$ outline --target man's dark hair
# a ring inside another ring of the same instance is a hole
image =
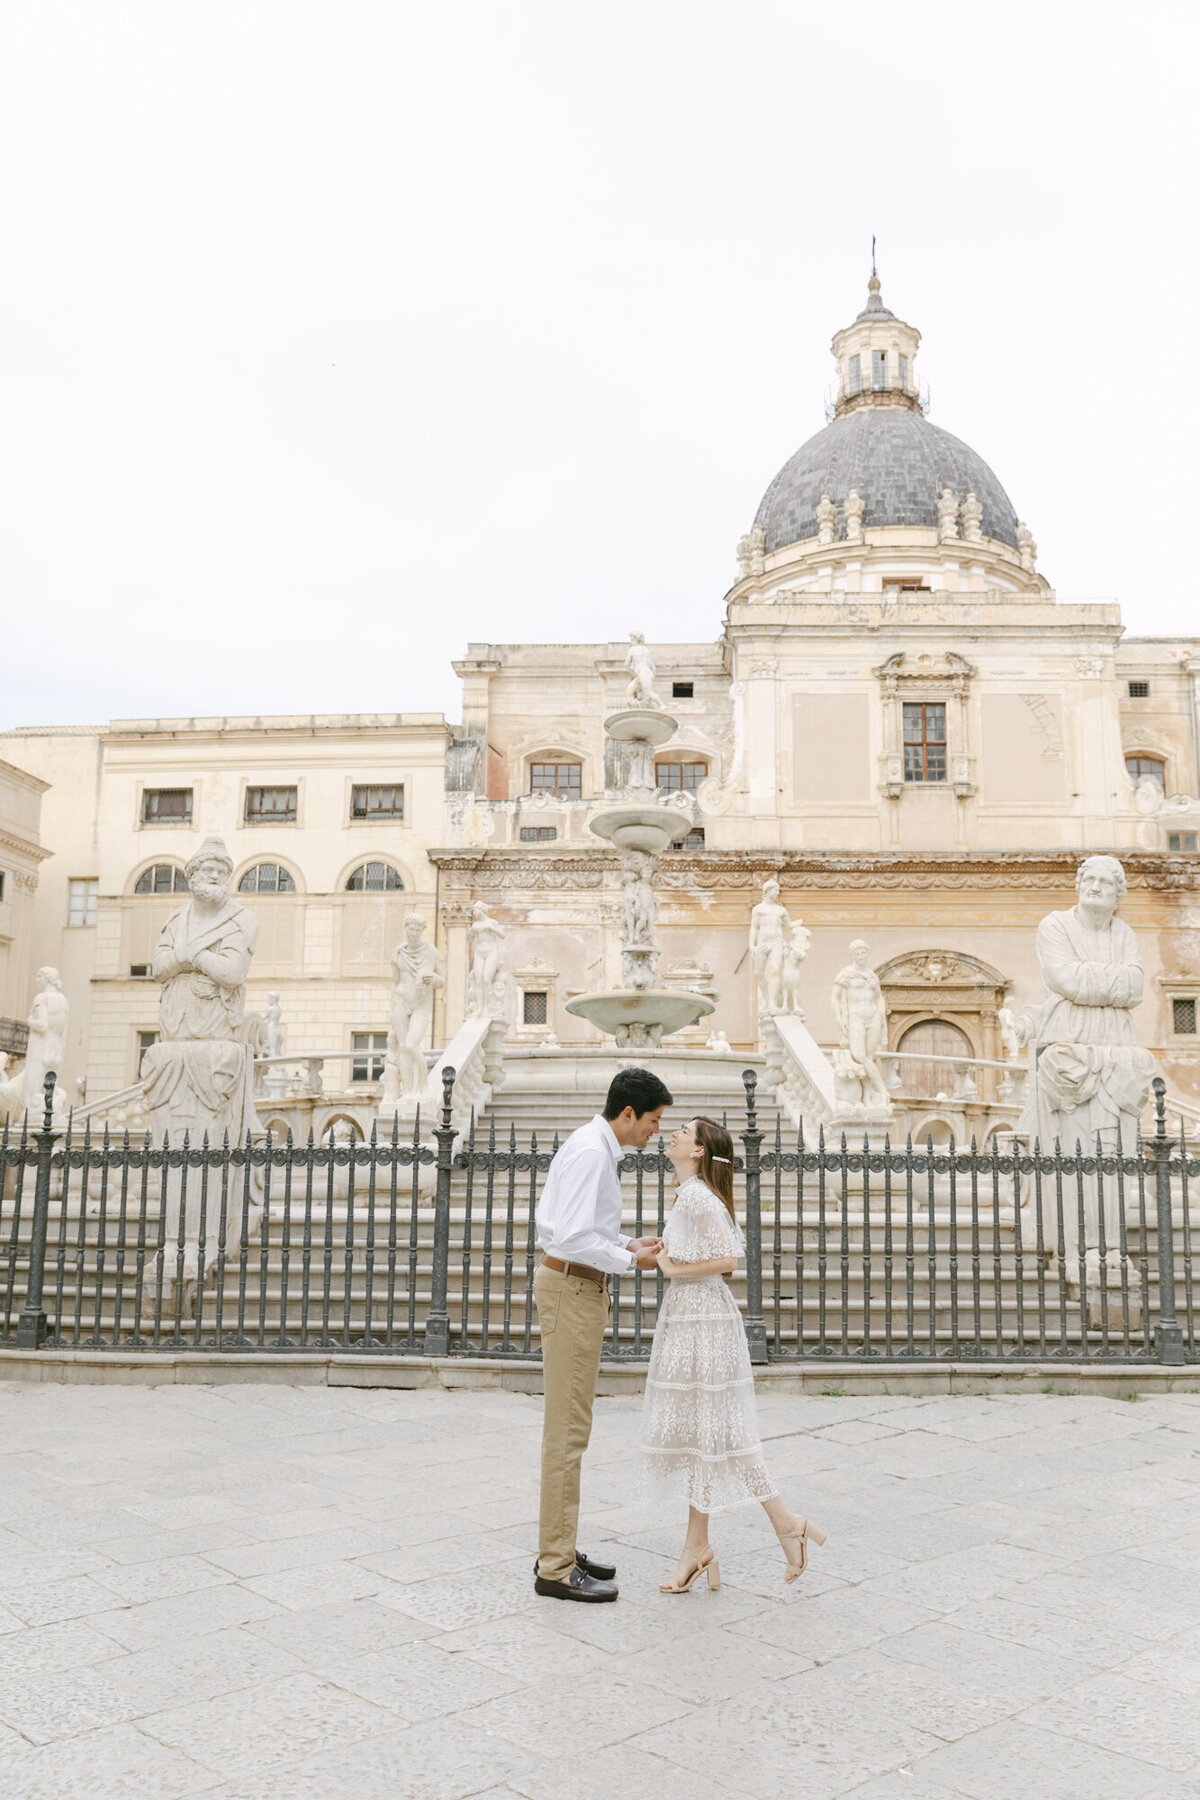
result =
[[[640,1117],[659,1108],[672,1104],[673,1096],[661,1079],[648,1070],[634,1067],[620,1070],[610,1084],[602,1115],[609,1120],[616,1118],[628,1107],[632,1107],[635,1116]]]

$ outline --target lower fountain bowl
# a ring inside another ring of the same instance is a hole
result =
[[[652,804],[640,805],[628,804],[601,813],[588,822],[590,830],[621,849],[636,849],[658,855],[673,841],[684,836],[690,828],[690,816],[676,809]]]
[[[615,1036],[618,1048],[656,1048],[663,1035],[681,1030],[714,1011],[714,1002],[703,995],[692,991],[658,988],[642,990],[625,989],[581,994],[566,1002],[566,1011],[589,1021],[603,1031]]]

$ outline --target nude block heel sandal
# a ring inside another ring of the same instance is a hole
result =
[[[822,1547],[826,1541],[826,1533],[809,1521],[793,1516],[791,1531],[783,1534],[785,1538],[798,1538],[800,1545],[800,1560],[794,1564],[789,1557],[784,1579],[789,1585],[806,1571],[808,1560],[808,1541]]]
[[[681,1594],[689,1591],[701,1573],[705,1573],[709,1588],[714,1590],[720,1587],[720,1577],[719,1566],[711,1547],[707,1547],[684,1582],[680,1583],[660,1584],[660,1592],[666,1594]]]

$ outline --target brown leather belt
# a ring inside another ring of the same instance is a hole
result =
[[[580,1278],[593,1282],[603,1289],[607,1285],[608,1275],[589,1266],[574,1262],[565,1261],[549,1255],[543,1255],[543,1265],[555,1272],[563,1273],[571,1277]]]

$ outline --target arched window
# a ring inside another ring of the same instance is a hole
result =
[[[252,867],[243,874],[238,883],[238,891],[244,893],[293,893],[297,891],[294,879],[284,865],[272,862],[263,862]]]
[[[1147,779],[1156,782],[1160,789],[1165,787],[1163,759],[1152,756],[1138,753],[1125,756],[1125,766],[1130,778],[1134,783]]]
[[[917,1023],[904,1033],[897,1047],[906,1057],[972,1059],[973,1053],[969,1039],[960,1028],[947,1020],[931,1019]],[[908,1095],[934,1098],[940,1093],[949,1093],[954,1089],[955,1072],[950,1062],[931,1061],[905,1061],[900,1064],[902,1088]]]
[[[355,868],[346,882],[346,890],[353,892],[386,892],[402,890],[404,885],[399,873],[391,864],[381,861],[367,861]]]
[[[582,764],[574,760],[538,760],[530,762],[530,794],[546,793],[563,800],[580,800],[582,793]]]
[[[703,758],[684,761],[660,760],[655,762],[655,778],[657,787],[661,790],[672,791],[695,791],[708,776],[708,764]]]
[[[168,863],[158,863],[143,871],[135,883],[134,893],[140,895],[157,895],[190,892],[187,879],[181,867]]]

